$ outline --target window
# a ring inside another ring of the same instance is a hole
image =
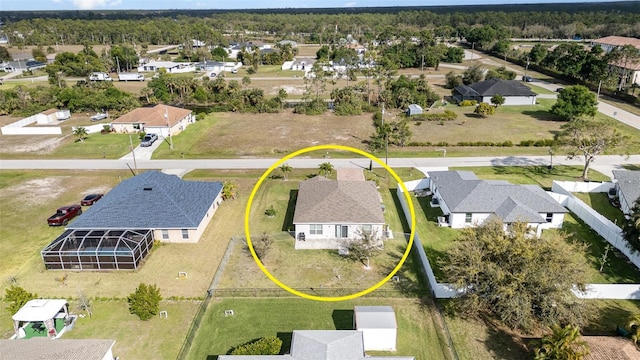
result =
[[[366,235],[370,235],[372,232],[372,225],[368,224],[370,225],[362,225],[362,233]]]
[[[162,231],[161,229],[162,239],[164,240],[168,240],[169,238],[169,234],[168,230],[164,229]]]
[[[189,239],[189,233],[187,229],[182,229],[182,239]]]
[[[552,222],[553,217],[553,213],[547,213],[546,216],[546,221],[548,222]]]
[[[472,213],[465,213],[465,223],[471,223],[472,221]]]
[[[310,230],[309,233],[313,235],[313,234],[317,235],[321,235],[323,234],[323,230],[322,225],[318,224],[313,224],[309,225]]]

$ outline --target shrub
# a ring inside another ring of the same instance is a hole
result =
[[[16,313],[23,306],[29,301],[37,298],[37,294],[27,292],[23,287],[12,285],[5,290],[5,296],[2,300],[5,302],[10,303],[6,309],[12,315]]]
[[[464,100],[460,102],[459,103],[458,105],[463,107],[474,106],[475,106],[479,103],[475,100]]]
[[[421,121],[451,121],[457,119],[457,113],[451,110],[445,110],[444,112],[432,113],[428,113],[417,115],[411,117],[412,120]]]
[[[279,355],[282,344],[282,340],[276,337],[271,337],[266,337],[258,339],[258,340],[241,345],[233,349],[230,353],[232,355]]]
[[[265,210],[265,212],[264,212],[266,216],[271,217],[275,216],[277,212],[276,211],[273,206],[272,204],[270,207]]]
[[[127,298],[130,313],[137,315],[142,320],[148,320],[159,312],[159,303],[162,299],[159,288],[157,288],[155,284],[151,285],[148,285],[144,283],[140,283],[134,293],[130,294]]]

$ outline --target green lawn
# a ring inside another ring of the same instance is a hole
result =
[[[110,159],[122,157],[131,151],[130,142],[130,136],[126,134],[116,134],[114,133],[106,135],[96,133],[90,135],[83,142],[75,141],[68,142],[63,146],[56,148],[51,154],[51,158],[73,158],[82,159],[87,158],[91,159],[102,158],[106,158]],[[139,142],[137,135],[133,135],[133,147],[138,146]]]
[[[609,201],[607,193],[574,193],[574,195],[605,217],[619,226],[625,223],[624,215],[620,209],[613,206]]]
[[[194,340],[188,359],[204,359],[227,353],[235,346],[266,336],[279,336],[283,341],[282,352],[286,352],[290,346],[292,330],[343,330],[352,329],[353,305],[389,305],[394,308],[398,322],[397,351],[393,353],[376,352],[385,356],[404,355],[415,356],[416,359],[447,359],[439,340],[438,329],[433,319],[431,306],[421,304],[418,299],[362,299],[340,302],[321,302],[295,298],[247,299],[213,299],[209,306]],[[225,317],[224,310],[234,310],[234,315]]]

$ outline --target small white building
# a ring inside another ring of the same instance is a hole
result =
[[[160,69],[164,68],[169,73],[173,74],[180,73],[195,72],[196,68],[193,64],[189,63],[182,63],[170,61],[152,61],[138,66],[138,72],[154,72]]]
[[[35,299],[27,302],[17,313],[12,316],[15,334],[13,338],[21,338],[25,337],[27,332],[39,333],[50,338],[56,338],[63,333],[65,326],[65,322],[69,319],[68,304],[65,299]]]
[[[354,306],[354,326],[356,330],[363,332],[364,351],[396,351],[397,329],[397,325],[395,313],[391,306]]]

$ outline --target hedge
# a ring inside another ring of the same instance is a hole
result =
[[[457,119],[457,114],[450,110],[446,110],[441,113],[427,113],[418,115],[414,115],[410,117],[412,120],[421,121],[451,121]]]

